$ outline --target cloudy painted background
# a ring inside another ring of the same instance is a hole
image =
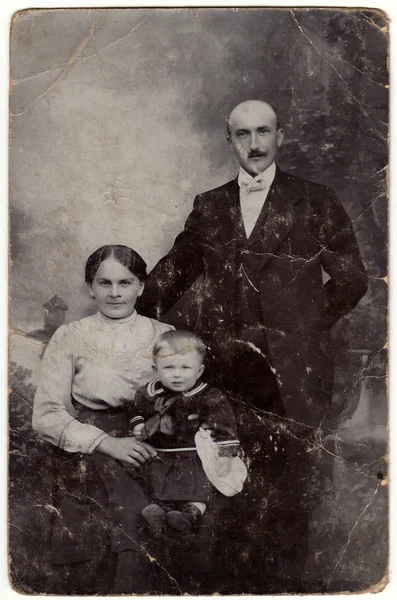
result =
[[[73,320],[92,310],[83,281],[83,264],[90,253],[104,243],[124,243],[140,251],[151,267],[170,247],[192,206],[194,196],[233,177],[238,171],[225,140],[225,119],[233,105],[248,98],[265,98],[277,106],[286,136],[278,164],[287,171],[334,187],[353,220],[366,265],[375,277],[383,277],[386,216],[385,181],[387,118],[386,34],[374,13],[317,10],[151,9],[147,10],[48,10],[21,13],[12,29],[11,160],[12,256],[12,321],[15,328],[26,332],[42,324],[42,304],[56,292],[69,305],[67,320]]]

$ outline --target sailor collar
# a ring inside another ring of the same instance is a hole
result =
[[[152,398],[160,394],[166,393],[166,390],[162,387],[156,387],[161,383],[157,381],[153,381],[148,384],[147,389],[148,395]],[[191,397],[196,395],[200,393],[208,387],[208,383],[201,382],[200,384],[193,388],[187,391],[181,393],[183,397]]]

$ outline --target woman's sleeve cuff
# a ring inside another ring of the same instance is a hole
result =
[[[102,433],[93,440],[88,448],[87,453],[89,454],[93,454],[99,444],[106,438],[110,437],[107,433],[103,432],[100,432]]]

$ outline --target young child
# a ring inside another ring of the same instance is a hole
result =
[[[166,332],[160,336],[153,349],[154,359],[153,367],[158,379],[140,388],[136,394],[135,401],[129,408],[130,431],[138,440],[147,441],[156,449],[158,456],[147,465],[147,472],[153,503],[143,509],[142,515],[155,531],[162,531],[167,525],[174,529],[187,532],[198,528],[202,517],[217,488],[224,494],[230,496],[240,491],[247,473],[244,464],[237,456],[225,458],[220,457],[220,447],[233,447],[235,456],[239,445],[234,415],[227,398],[222,392],[201,380],[204,369],[205,345],[194,333],[179,330]]]

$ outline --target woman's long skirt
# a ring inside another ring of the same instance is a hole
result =
[[[149,503],[145,481],[138,468],[131,467],[100,453],[89,455],[78,453],[68,453],[57,449],[54,465],[53,516],[50,559],[53,566],[54,578],[48,592],[66,594],[145,593],[147,589],[147,577],[150,565],[149,555],[146,550],[147,534],[141,514],[142,509]],[[102,411],[95,411],[81,406],[77,420],[92,424],[118,438],[127,430],[127,418],[125,409],[109,409]]]

